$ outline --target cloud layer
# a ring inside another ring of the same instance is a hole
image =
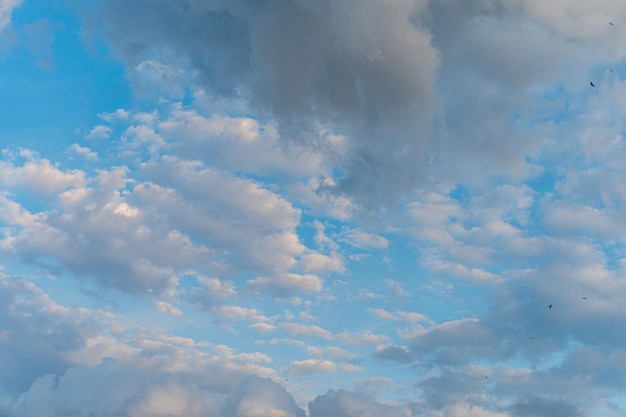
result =
[[[44,70],[20,44],[0,58],[0,91],[9,91],[17,73],[37,74],[44,81],[20,84],[25,96],[47,102],[61,129],[21,143],[25,133],[11,129],[0,159],[0,414],[12,417],[74,415],[257,417],[387,416],[464,417],[624,415],[624,368],[625,225],[622,213],[626,201],[624,156],[626,5],[616,0],[581,1],[417,0],[265,0],[101,0],[90,4],[72,1],[42,13],[43,3],[0,1],[0,28],[8,40],[41,35],[54,59]],[[111,90],[86,120],[63,120],[59,98],[72,91],[68,79],[95,84],[107,79]],[[38,125],[41,114],[33,110],[20,123]],[[127,86],[129,98],[115,90],[112,79]],[[19,4],[20,19],[10,23],[10,15]]]

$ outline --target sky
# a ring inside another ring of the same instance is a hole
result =
[[[528,417],[624,416],[626,407],[626,222],[622,213],[626,202],[626,2],[619,0],[133,0],[0,0],[0,416],[245,417]]]

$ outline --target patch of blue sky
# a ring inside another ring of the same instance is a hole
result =
[[[13,30],[16,34],[7,47],[9,51],[0,59],[0,93],[4,99],[0,101],[0,111],[3,121],[0,127],[3,145],[36,148],[42,154],[60,154],[76,141],[76,131],[85,131],[98,121],[97,114],[130,105],[130,89],[122,65],[114,60],[102,45],[85,45],[79,19],[69,10],[50,2],[40,1],[26,1],[13,12]],[[34,25],[41,31],[29,39],[28,32]]]

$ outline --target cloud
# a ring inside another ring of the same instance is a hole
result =
[[[383,249],[387,249],[389,243],[388,239],[378,235],[374,234],[365,233],[353,230],[349,233],[347,237],[350,243],[355,246],[361,248]]]
[[[337,191],[366,197],[359,177],[368,176],[366,181],[377,194],[383,191],[383,172],[395,175],[402,183],[389,189],[395,193],[406,186],[404,175],[412,176],[416,173],[409,161],[420,154],[426,138],[414,134],[417,128],[428,126],[428,114],[435,112],[435,97],[432,86],[440,60],[427,27],[422,22],[427,13],[426,3],[407,0],[390,4],[371,0],[357,4],[350,0],[335,2],[325,1],[313,6],[294,1],[271,1],[262,5],[246,0],[225,4],[215,4],[198,15],[196,4],[182,9],[177,2],[163,2],[156,6],[145,9],[143,3],[104,0],[97,11],[99,24],[109,45],[132,67],[157,60],[160,66],[182,61],[197,73],[196,82],[215,96],[245,97],[256,113],[269,115],[278,121],[280,132],[298,142],[317,143],[319,125],[332,125],[339,134],[349,134],[355,153],[347,159],[344,166],[346,174],[337,185]],[[396,154],[377,152],[390,144],[407,150]],[[183,27],[184,31],[169,31],[169,27]],[[132,16],[143,16],[141,23]]]
[[[0,392],[15,394],[26,390],[36,378],[47,373],[61,372],[73,362],[67,353],[79,348],[84,342],[86,338],[95,334],[98,327],[98,315],[86,313],[76,309],[70,309],[56,303],[41,289],[30,282],[0,273],[0,320],[2,327],[0,334],[0,366],[3,370],[0,374]]]
[[[156,377],[146,370],[128,369],[118,365],[116,361],[108,359],[95,368],[72,368],[58,379],[53,375],[47,375],[37,380],[28,392],[22,395],[14,407],[14,416],[38,415],[44,417],[77,413],[81,415],[105,416],[110,415],[123,415],[140,417],[155,416],[204,416],[209,407],[203,401],[217,401],[207,396],[205,400],[200,390],[166,375]]]
[[[142,174],[149,181],[138,182],[131,177],[136,174],[124,167],[100,171],[95,177],[87,178],[83,171],[61,171],[46,160],[34,158],[31,153],[23,151],[28,158],[21,167],[6,161],[0,168],[5,172],[4,183],[10,187],[27,186],[38,192],[55,195],[49,210],[31,212],[7,199],[3,203],[6,222],[19,227],[3,238],[3,247],[32,262],[50,255],[81,279],[90,278],[104,288],[113,288],[135,294],[173,294],[184,271],[192,270],[199,274],[225,274],[223,278],[232,277],[248,269],[263,275],[247,284],[255,291],[268,291],[279,297],[291,296],[301,292],[320,292],[323,282],[318,276],[289,271],[299,266],[299,256],[306,255],[307,249],[301,242],[295,229],[299,225],[300,211],[283,198],[264,188],[262,184],[207,167],[200,163],[168,156],[142,164]]]
[[[259,277],[249,281],[246,284],[246,288],[252,291],[263,291],[271,293],[278,297],[283,298],[302,292],[319,292],[322,288],[322,281],[315,275],[282,274],[274,277]]]
[[[18,155],[8,154],[8,160],[0,161],[0,180],[3,185],[10,188],[24,187],[40,194],[46,195],[50,195],[69,188],[78,187],[85,185],[85,173],[78,170],[61,170],[58,165],[54,165],[47,159],[41,158],[36,152],[26,149],[20,149]],[[24,159],[23,164],[19,165],[14,164],[15,159]]]
[[[419,313],[399,311],[394,312],[390,312],[381,308],[375,309],[369,309],[370,313],[380,319],[386,320],[399,321],[401,320],[410,323],[425,322],[431,324],[433,324],[432,320],[426,316]]]
[[[158,311],[162,313],[174,316],[179,316],[183,315],[182,311],[171,304],[163,301],[155,301],[154,304],[154,308]]]
[[[333,336],[331,332],[325,329],[315,325],[308,325],[297,323],[284,323],[280,326],[293,335],[303,335],[311,337],[316,337],[325,339],[329,340],[333,338]]]
[[[87,31],[102,36],[129,68],[148,67],[160,75],[183,68],[195,77],[189,84],[212,102],[231,101],[241,103],[236,111],[248,117],[198,117],[193,111],[179,110],[170,120],[173,127],[189,122],[189,132],[196,132],[188,150],[202,150],[203,159],[214,149],[227,156],[242,148],[262,149],[256,142],[289,144],[307,157],[297,158],[303,172],[311,173],[332,160],[337,170],[324,166],[324,175],[315,175],[307,186],[293,187],[329,212],[373,220],[381,210],[393,211],[399,197],[411,198],[425,188],[442,187],[469,179],[486,184],[504,175],[517,181],[537,175],[543,168],[536,164],[545,137],[563,130],[547,120],[561,120],[567,109],[559,104],[562,97],[578,105],[588,98],[587,79],[609,65],[614,66],[624,55],[623,28],[606,23],[626,14],[620,2],[605,0],[596,9],[580,4],[571,10],[561,2],[549,7],[532,0],[471,5],[459,1],[437,2],[407,0],[392,2],[342,0],[333,2],[326,0],[312,6],[295,0],[258,3],[248,0],[199,6],[191,2],[164,1],[148,9],[142,1],[101,0],[91,16],[84,10]],[[239,123],[245,137],[265,138],[244,144],[233,141],[217,147],[199,139],[200,126],[210,127],[209,132],[228,136]],[[263,152],[259,157],[239,157],[258,169],[289,165],[282,157]],[[332,151],[327,135],[344,138],[341,152]]]
[[[305,417],[304,411],[297,406],[293,398],[286,390],[267,378],[261,378],[257,376],[249,376],[241,381],[233,390],[229,395],[225,402],[225,406],[220,416],[227,417]]]
[[[102,140],[110,138],[113,131],[111,127],[103,125],[97,125],[90,130],[90,132],[85,135],[85,139],[90,140]],[[105,117],[109,119],[109,116]]]
[[[76,143],[74,143],[68,150],[88,160],[94,161],[98,159],[98,154],[87,147],[83,147]]]
[[[373,417],[377,416],[400,417],[410,417],[413,415],[410,409],[402,406],[394,407],[381,404],[371,399],[364,398],[360,398],[346,391],[342,390],[337,391],[329,390],[328,393],[317,397],[314,401],[309,404],[310,417],[323,417],[327,416],[346,417]]]
[[[0,31],[10,23],[11,19],[11,15],[14,9],[15,9],[21,4],[23,0],[2,0],[0,3]]]
[[[389,289],[390,295],[396,297],[409,297],[410,293],[404,289],[401,283],[397,281],[390,279],[385,279],[384,281],[386,285]]]
[[[164,416],[199,417],[208,415],[222,417],[304,417],[304,412],[298,407],[290,394],[271,380],[254,375],[243,378],[228,389],[226,396],[222,391],[200,384],[192,378],[174,373],[162,373],[147,369],[131,369],[112,359],[105,359],[100,365],[89,368],[72,368],[58,378],[50,374],[38,379],[28,391],[22,395],[12,408],[12,415],[16,417],[35,415],[43,417],[72,414],[99,416],[121,415],[132,417]]]
[[[477,319],[463,319],[443,323],[427,329],[421,329],[412,334],[408,333],[405,338],[411,343],[412,349],[420,354],[433,356],[438,364],[449,363],[453,364],[466,363],[475,358],[503,359],[513,354],[512,348],[500,345],[501,340],[495,330],[491,328],[489,324]]]
[[[291,362],[288,368],[287,373],[292,374],[303,375],[321,373],[334,373],[336,369],[336,364],[332,361],[321,359],[306,359],[308,360],[296,361]]]
[[[398,362],[404,364],[411,362],[412,360],[411,354],[409,352],[406,348],[399,346],[379,346],[376,350],[374,357],[380,360],[388,360]]]
[[[581,410],[577,407],[563,400],[555,400],[539,397],[528,396],[520,399],[517,402],[509,407],[513,417],[526,417],[535,416],[539,417],[548,416],[561,417],[570,416],[575,417],[584,415]]]

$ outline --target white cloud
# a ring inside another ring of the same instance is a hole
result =
[[[345,267],[340,257],[336,256],[330,256],[318,253],[308,253],[301,256],[300,262],[304,271],[309,272],[344,272]]]
[[[337,334],[337,338],[344,341],[349,344],[354,345],[362,345],[367,343],[372,344],[380,344],[389,342],[391,340],[389,336],[383,334],[379,334],[373,333],[368,330],[355,333],[344,332]]]
[[[407,323],[411,323],[424,322],[432,324],[432,320],[426,316],[422,314],[413,312],[407,312],[398,310],[394,312],[391,312],[381,308],[374,309],[369,309],[369,312],[378,318],[385,320],[398,321],[404,321]]]
[[[0,182],[6,187],[25,187],[39,194],[54,194],[65,189],[84,186],[85,182],[85,173],[79,170],[70,170],[64,171],[59,169],[58,165],[54,165],[47,159],[40,158],[35,152],[25,149],[21,149],[18,155],[26,160],[20,165],[16,165],[13,160],[14,156],[10,155],[10,160],[0,161]]]
[[[111,136],[113,131],[111,127],[103,125],[98,125],[93,127],[90,132],[85,135],[85,139],[90,140],[102,140],[109,139]]]
[[[175,307],[171,304],[163,301],[155,301],[154,304],[154,308],[158,311],[162,313],[174,316],[182,316],[183,314],[181,310]]]
[[[293,335],[298,335],[321,338],[329,340],[333,338],[333,336],[331,332],[319,326],[313,325],[308,325],[297,323],[283,323],[281,327]]]
[[[180,99],[184,95],[185,87],[188,83],[189,76],[183,68],[178,68],[153,59],[147,59],[134,66],[130,72],[130,78],[137,93],[146,96],[154,96]]]
[[[130,115],[129,111],[120,108],[113,112],[105,112],[98,115],[99,118],[108,123],[112,123],[125,121],[129,119]]]
[[[296,361],[291,362],[288,368],[287,372],[288,374],[301,375],[313,374],[322,373],[334,373],[336,369],[336,364],[332,361],[321,359],[306,359],[308,360]]]
[[[220,417],[305,417],[304,411],[297,406],[293,398],[286,390],[267,378],[260,378],[257,376],[250,376],[242,381],[229,395],[225,402],[225,406]]]
[[[135,293],[153,291],[157,293],[174,291],[181,273],[190,270],[211,274],[236,273],[250,269],[267,274],[247,284],[256,291],[269,291],[282,298],[302,292],[320,292],[323,282],[318,276],[288,271],[298,266],[300,256],[307,253],[295,229],[299,223],[300,212],[287,201],[255,182],[210,169],[199,163],[170,157],[144,164],[142,173],[157,182],[135,182],[127,168],[100,171],[96,177],[87,179],[82,171],[61,171],[46,160],[40,160],[27,153],[28,160],[21,167],[5,161],[0,167],[4,171],[3,180],[7,186],[32,186],[36,191],[54,194],[66,188],[73,188],[58,195],[52,211],[31,213],[7,200],[3,210],[16,225],[23,225],[3,238],[3,246],[19,253],[30,253],[35,256],[53,256],[80,278],[92,277],[101,285]],[[330,264],[316,266],[338,268],[337,261],[329,260]],[[126,187],[134,182],[132,190]]]
[[[389,243],[388,239],[378,235],[352,230],[347,236],[348,241],[353,245],[360,248],[383,249],[387,249]]]
[[[13,10],[21,4],[23,0],[0,0],[0,32],[6,26],[10,23]]]
[[[83,147],[76,143],[74,143],[68,150],[88,160],[90,160],[94,161],[98,159],[98,154],[87,147]]]

